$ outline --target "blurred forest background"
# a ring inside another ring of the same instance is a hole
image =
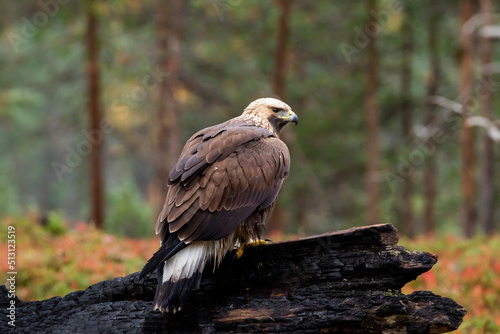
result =
[[[271,228],[294,234],[310,234],[372,223],[391,222],[409,237],[424,233],[492,233],[500,216],[500,178],[493,173],[499,163],[497,126],[492,121],[498,104],[498,36],[498,4],[488,0],[438,1],[258,1],[254,0],[200,1],[153,1],[117,0],[104,2],[49,0],[2,2],[0,62],[2,71],[0,79],[0,212],[2,216],[16,216],[35,212],[43,223],[55,219],[92,222],[110,232],[135,237],[152,236],[155,219],[165,195],[166,176],[187,138],[200,129],[239,115],[252,100],[271,95],[285,100],[301,118],[298,127],[289,127],[284,135],[292,156],[291,174],[284,186]]]
[[[123,0],[99,1],[42,0],[38,1],[3,1],[0,5],[0,227],[16,227],[16,295],[27,301],[65,294],[109,278],[139,271],[158,245],[153,226],[165,195],[167,175],[185,142],[195,131],[239,115],[252,100],[270,95],[285,100],[299,116],[299,126],[285,128],[283,138],[291,150],[292,167],[268,230],[272,241],[374,223],[392,223],[399,229],[404,247],[438,253],[437,265],[403,290],[428,289],[454,299],[469,310],[459,333],[500,333],[500,237],[498,233],[500,213],[500,178],[496,169],[500,166],[499,98],[500,4],[491,0],[367,0],[363,1],[247,0]],[[0,262],[0,272],[12,271],[5,260]]]

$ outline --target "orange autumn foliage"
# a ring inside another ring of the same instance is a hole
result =
[[[27,218],[4,218],[1,223],[2,229],[6,230],[7,226],[14,226],[16,230],[16,269],[18,273],[16,279],[16,294],[23,301],[46,299],[55,296],[62,296],[72,291],[84,289],[91,285],[110,278],[127,275],[140,270],[152,253],[156,251],[159,244],[157,238],[143,239],[121,238],[105,233],[83,222],[77,223],[74,228],[68,230],[60,235],[55,235],[45,228],[36,223],[36,220]],[[0,271],[8,272],[7,261],[0,261]],[[0,248],[6,249],[6,240],[1,239]]]
[[[415,290],[430,290],[437,294],[454,299],[458,303],[464,306],[468,312],[463,323],[456,333],[473,334],[500,333],[500,259],[497,254],[500,254],[500,236],[488,237],[477,236],[469,240],[453,236],[439,237],[421,237],[415,240],[409,240],[403,239],[398,243],[409,249],[431,252],[439,256],[438,262],[431,271],[425,273],[403,288],[403,293],[410,293]]]

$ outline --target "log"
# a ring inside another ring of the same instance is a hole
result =
[[[142,279],[135,273],[95,284],[83,291],[72,292],[64,297],[56,297],[41,301],[23,302],[16,298],[15,328],[18,332],[83,333],[121,332],[140,333],[319,333],[443,333],[457,329],[466,313],[465,309],[452,300],[426,291],[420,291],[405,295],[400,292],[403,286],[431,268],[437,262],[437,256],[426,252],[409,251],[398,245],[397,231],[390,223],[340,231],[302,239],[247,248],[241,258],[237,259],[234,251],[226,256],[220,267],[213,273],[213,265],[207,265],[200,289],[192,292],[182,311],[175,314],[163,314],[153,310],[153,300],[156,283],[155,274]],[[0,304],[5,320],[10,300],[6,286],[0,286]],[[13,328],[4,321],[0,323],[0,332],[6,333]]]

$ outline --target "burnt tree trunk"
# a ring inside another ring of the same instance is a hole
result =
[[[155,274],[141,280],[138,273],[101,282],[80,291],[42,301],[26,302],[9,298],[5,285],[0,288],[0,303],[2,316],[6,318],[11,300],[15,300],[16,328],[19,332],[84,333],[109,332],[179,333],[268,333],[316,333],[320,332],[353,333],[444,333],[458,328],[466,311],[451,299],[441,297],[427,291],[419,291],[405,296],[400,290],[406,283],[432,268],[438,259],[435,255],[424,252],[409,251],[398,245],[397,231],[390,223],[340,231],[294,241],[283,242],[247,248],[240,259],[235,258],[235,251],[227,255],[214,274],[212,265],[207,265],[200,289],[192,292],[181,312],[165,315],[153,310],[153,298],[156,287]],[[12,328],[5,322],[0,322],[0,333]]]

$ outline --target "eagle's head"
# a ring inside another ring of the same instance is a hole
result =
[[[251,119],[256,122],[256,124],[267,128],[271,127],[273,132],[275,132],[278,136],[283,126],[290,122],[298,124],[298,118],[289,105],[277,99],[271,98],[261,98],[250,103],[243,113],[243,117]]]

